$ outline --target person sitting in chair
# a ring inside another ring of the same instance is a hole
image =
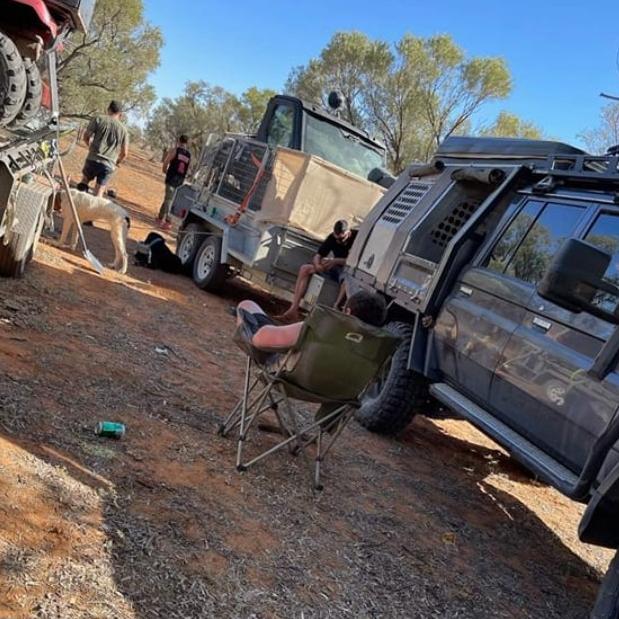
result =
[[[243,300],[237,307],[237,326],[245,323],[252,335],[251,343],[254,348],[261,350],[285,350],[293,347],[302,331],[303,322],[298,322],[288,325],[278,326],[262,309],[258,304],[250,300]],[[376,293],[360,290],[349,297],[343,309],[344,313],[355,317],[369,325],[379,327],[385,323],[387,313],[385,299]]]
[[[311,264],[306,264],[300,267],[296,283],[291,306],[278,319],[285,321],[292,321],[299,320],[299,309],[301,301],[307,290],[312,275],[318,273],[340,284],[343,283],[344,268],[349,253],[357,234],[357,230],[350,230],[346,220],[338,220],[335,224],[333,230],[321,244],[313,258]],[[338,296],[338,301],[344,300],[342,287]]]

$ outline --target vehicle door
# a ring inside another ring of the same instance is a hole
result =
[[[485,264],[471,266],[463,272],[452,293],[444,304],[434,329],[435,351],[439,368],[445,379],[483,406],[487,405],[492,378],[501,354],[510,337],[523,320],[528,301],[533,292],[531,287],[503,273],[505,264],[544,207],[544,201],[518,196],[508,209],[499,228],[503,230]]]
[[[504,274],[530,288],[531,292],[522,322],[511,336],[501,355],[492,384],[490,401],[495,413],[511,426],[575,472],[580,471],[594,442],[602,433],[614,414],[619,402],[619,377],[616,368],[601,381],[591,376],[588,372],[601,348],[614,331],[615,325],[584,311],[577,314],[538,296],[535,288],[563,241],[570,236],[578,236],[614,255],[605,278],[614,283],[619,282],[619,212],[615,209],[606,211],[595,205],[575,204],[565,205],[548,203],[505,266]],[[595,303],[614,314],[619,299],[605,293],[595,298]]]

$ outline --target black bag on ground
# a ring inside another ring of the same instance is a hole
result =
[[[183,273],[184,269],[182,262],[167,246],[164,238],[159,234],[151,231],[143,242],[139,243],[135,255],[135,264],[139,266],[176,274]]]

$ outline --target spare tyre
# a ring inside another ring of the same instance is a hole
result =
[[[36,116],[41,106],[42,94],[43,86],[40,71],[36,64],[32,59],[27,58],[23,60],[26,76],[26,90],[25,99],[21,109],[16,117],[10,124],[10,128],[18,128],[24,126]]]
[[[20,54],[12,40],[4,33],[0,31],[0,126],[5,126],[15,119],[21,110],[25,100],[27,87],[26,70]]]

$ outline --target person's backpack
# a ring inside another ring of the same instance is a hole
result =
[[[164,238],[159,234],[155,232],[150,232],[144,241],[138,244],[135,256],[135,264],[139,266],[176,274],[184,272],[184,268],[181,261],[167,246]]]

